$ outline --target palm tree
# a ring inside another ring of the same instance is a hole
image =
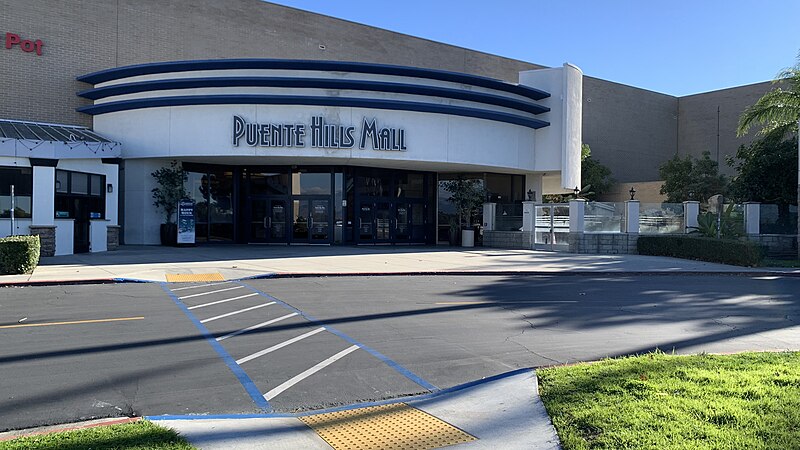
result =
[[[742,136],[748,132],[752,126],[759,124],[764,126],[757,133],[768,138],[781,139],[797,133],[800,122],[800,53],[798,53],[798,62],[795,66],[786,68],[780,71],[772,83],[780,83],[779,87],[770,91],[760,98],[757,102],[746,109],[740,117],[737,132],[737,136]],[[798,258],[800,258],[800,207],[798,207],[798,229],[797,233],[798,247]],[[798,171],[798,205],[800,206],[800,165]],[[798,154],[800,157],[800,138],[798,144]]]

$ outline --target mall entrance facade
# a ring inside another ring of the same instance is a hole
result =
[[[183,163],[188,175],[186,186],[188,196],[195,202],[196,243],[306,244],[409,245],[435,244],[436,240],[436,173],[347,166],[225,166]]]

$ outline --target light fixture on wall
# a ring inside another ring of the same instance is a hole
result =
[[[634,200],[635,195],[637,191],[635,189],[632,185],[629,191],[630,196],[630,200]]]
[[[113,184],[109,183],[107,185],[107,193],[113,193]]]
[[[60,180],[55,180],[55,187],[56,191],[60,191],[61,190],[61,186],[62,184]]]
[[[536,191],[529,189],[527,192],[527,197],[528,201],[535,201],[536,197]]]
[[[577,199],[580,192],[580,190],[577,185],[573,190],[574,192],[575,198]]]

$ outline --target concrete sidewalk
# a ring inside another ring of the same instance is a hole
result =
[[[765,272],[800,273],[800,270],[763,270],[671,258],[634,255],[587,255],[553,252],[480,248],[466,249],[446,247],[329,246],[210,245],[186,248],[151,246],[123,246],[118,251],[44,258],[32,275],[0,275],[0,284],[115,279],[132,279],[150,281],[166,281],[165,274],[220,274],[226,280],[282,274],[312,274],[327,275],[340,274],[491,273],[579,273],[583,272],[620,273],[761,273]]]
[[[219,418],[197,416],[171,417],[147,417],[157,424],[175,429],[197,447],[204,450],[229,449],[318,449],[349,448],[336,443],[372,440],[374,448],[394,448],[399,444],[422,443],[423,448],[434,448],[445,442],[457,443],[458,448],[493,449],[560,449],[558,438],[539,396],[536,376],[533,370],[526,369],[457,387],[441,393],[375,404],[354,406],[305,416],[262,417],[250,416]],[[412,411],[416,414],[400,416],[393,413],[392,405]],[[438,422],[439,426],[431,425],[431,420]]]

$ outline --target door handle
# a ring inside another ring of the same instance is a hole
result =
[[[267,217],[264,217],[263,222],[263,226],[265,229],[268,228],[267,223]]]
[[[272,219],[270,216],[268,219],[268,228],[271,228],[272,220]]]

